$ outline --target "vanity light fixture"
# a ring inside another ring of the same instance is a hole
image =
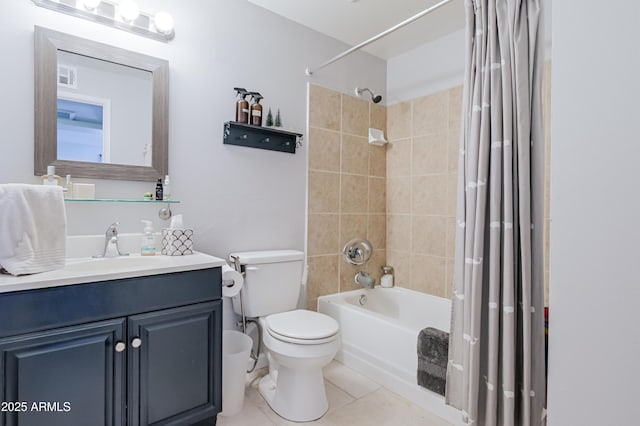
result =
[[[154,23],[157,31],[164,34],[169,34],[173,31],[174,23],[173,17],[167,12],[163,11],[160,11],[155,14],[154,19]]]
[[[131,23],[135,21],[140,15],[140,11],[139,7],[135,1],[131,0],[120,0],[118,6],[118,10],[119,14],[125,22]]]
[[[87,9],[92,11],[96,9],[99,5],[101,2],[101,0],[81,0],[82,5]]]
[[[110,0],[31,0],[35,5],[103,24],[139,35],[165,42],[172,40],[175,36],[173,25],[173,19],[169,13],[163,11],[155,14],[140,11],[139,7],[134,0],[122,0],[118,1]]]

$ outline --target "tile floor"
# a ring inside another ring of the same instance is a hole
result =
[[[451,426],[448,422],[402,398],[362,375],[348,368],[336,361],[332,361],[324,370],[325,382],[329,405],[329,410],[320,420],[303,424],[334,426],[368,426],[372,425],[389,426]],[[258,392],[258,383],[261,377],[268,372],[265,368],[251,375],[250,382],[246,388],[243,410],[237,415],[230,417],[218,416],[217,426],[273,426],[300,425],[301,423],[290,422],[280,417],[270,409]]]

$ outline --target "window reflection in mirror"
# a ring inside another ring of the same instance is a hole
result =
[[[72,94],[63,93],[59,91],[57,102],[57,158],[61,160],[95,162],[99,163],[110,162],[110,140],[109,135],[110,121],[108,117],[110,109],[108,100],[93,99],[79,100]]]

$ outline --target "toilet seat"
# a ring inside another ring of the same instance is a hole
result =
[[[316,312],[305,310],[294,310],[267,316],[265,320],[267,332],[276,339],[285,342],[304,345],[312,345],[330,342],[336,339],[339,329],[339,324],[332,318],[326,315]]]

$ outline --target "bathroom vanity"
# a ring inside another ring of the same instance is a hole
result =
[[[221,271],[223,260],[201,254],[176,258],[160,257],[149,262],[163,263],[165,268],[144,269],[145,258],[114,259],[116,267],[107,273],[110,259],[103,259],[104,264],[69,263],[65,269],[26,277],[0,277],[0,379],[1,425],[33,425],[166,425],[215,424],[217,413],[221,411],[222,334]]]

